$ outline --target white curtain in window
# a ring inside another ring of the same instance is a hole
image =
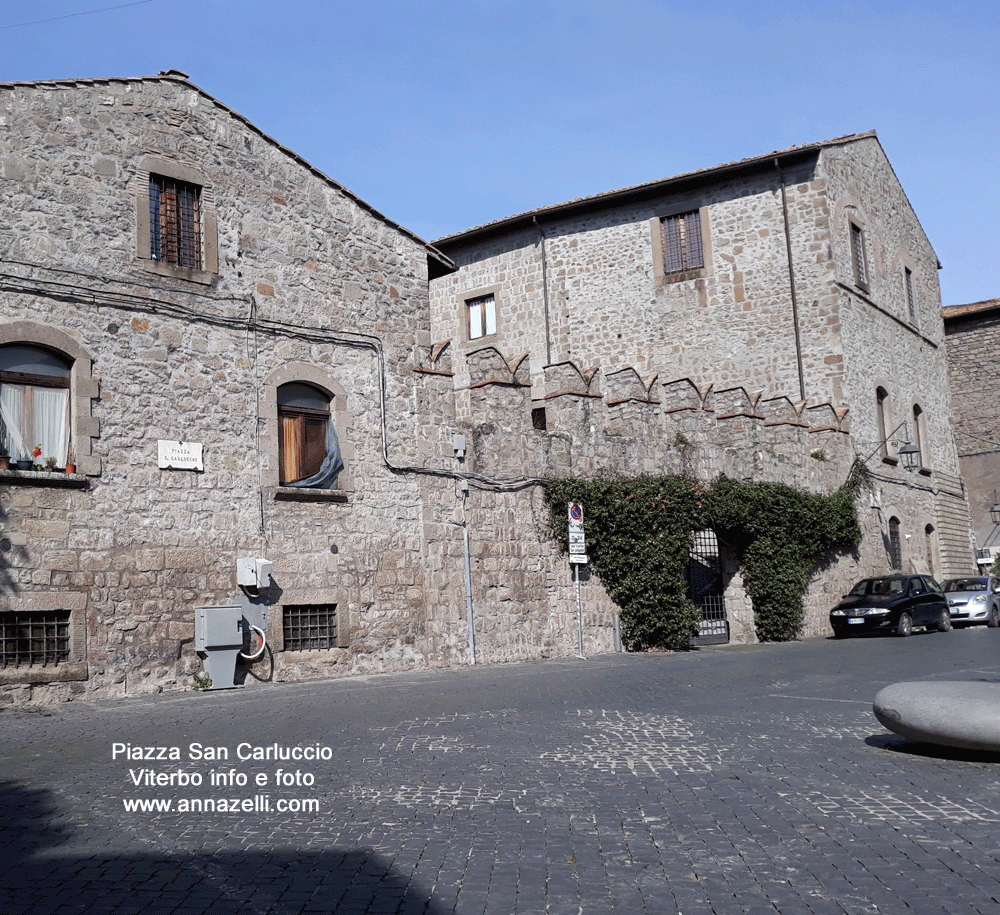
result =
[[[29,459],[32,446],[26,444],[23,426],[23,402],[25,385],[3,384],[0,388],[0,417],[2,417],[7,447],[12,460],[17,460],[21,458]]]
[[[42,455],[36,459],[36,463],[43,463],[47,457],[55,457],[57,466],[62,467],[66,464],[68,437],[68,389],[62,389],[35,387],[34,391],[35,437],[42,450]]]
[[[469,336],[471,340],[483,336],[482,307],[482,301],[478,299],[468,302],[469,316]]]
[[[491,335],[496,333],[496,305],[494,296],[490,295],[484,299],[483,304],[485,311],[485,331],[486,335]]]

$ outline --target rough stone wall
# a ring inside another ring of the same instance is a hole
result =
[[[952,410],[937,271],[937,259],[876,139],[871,138],[823,150],[820,167],[827,176],[831,213],[831,246],[843,346],[845,399],[851,405],[852,427],[860,452],[870,456],[878,477],[883,529],[892,516],[900,518],[904,569],[930,571],[941,577],[966,574],[974,568],[969,536],[970,522],[951,422]],[[863,228],[868,268],[868,289],[861,289],[855,278],[850,248],[850,220]],[[921,449],[919,473],[906,473],[890,441],[902,443],[907,435]],[[888,395],[884,408],[885,430],[878,429],[876,390],[881,386]],[[910,269],[916,315],[910,317],[904,270]],[[884,461],[879,458],[879,443],[888,435],[890,442]],[[915,430],[914,407],[920,408],[921,429]],[[927,549],[928,534],[931,541],[931,561]]]
[[[808,167],[709,186],[699,191],[567,218],[537,231],[521,231],[453,251],[460,272],[432,283],[432,320],[435,336],[457,339],[459,347],[492,343],[507,354],[529,352],[535,398],[549,392],[540,389],[545,362],[571,361],[583,368],[599,365],[605,372],[632,367],[641,375],[656,371],[672,377],[710,378],[717,387],[743,385],[752,390],[798,395],[798,379],[781,190],[782,176],[785,182],[797,293],[802,303],[802,346],[807,395],[821,400],[830,397],[829,375],[840,373],[839,361],[832,370],[828,357],[841,348],[835,322],[830,321],[833,305],[826,262],[817,263],[818,252],[828,247],[829,221],[823,180]],[[665,209],[702,208],[709,238],[704,276],[672,282],[657,282],[654,258],[659,213]],[[495,293],[498,316],[497,335],[469,342],[463,303],[489,289]],[[545,339],[546,298],[549,317],[549,344]]]
[[[547,429],[530,473],[631,473],[677,471],[712,480],[720,473],[828,491],[843,481],[851,458],[861,455],[876,470],[877,491],[862,511],[866,537],[860,553],[824,570],[808,595],[806,635],[825,632],[828,605],[859,576],[888,569],[888,521],[901,518],[903,568],[948,576],[970,570],[967,511],[949,424],[949,397],[940,324],[936,258],[874,135],[823,149],[813,163],[766,175],[724,181],[645,202],[592,207],[583,215],[543,218],[541,228],[442,244],[460,270],[431,283],[432,336],[456,342],[459,351],[490,345],[504,355],[529,353],[533,407],[546,410]],[[706,236],[705,268],[669,283],[656,275],[657,216],[700,209]],[[878,457],[879,442],[905,418],[913,425],[913,405],[920,406],[923,471],[909,475],[892,455],[884,465]],[[496,296],[497,334],[470,341],[465,324],[465,301],[488,292]],[[865,229],[871,275],[869,290],[858,290],[852,267],[848,213]],[[457,420],[475,426],[481,406],[468,389],[474,376],[456,361]],[[799,386],[785,229],[785,208],[797,301],[803,392]],[[881,384],[892,390],[891,423],[882,434],[875,427],[875,389]],[[916,315],[910,320],[904,268],[911,270]],[[836,456],[818,476],[811,453]],[[729,581],[733,607],[741,604],[737,571]],[[736,630],[752,632],[752,622],[741,617]],[[673,447],[682,437],[698,447]]]
[[[964,305],[950,306],[944,309],[945,344],[952,397],[953,418],[962,476],[969,489],[969,499],[978,548],[994,552],[1000,545],[1000,532],[990,519],[990,510],[997,501],[995,497],[1000,472],[1000,403],[996,354],[1000,348],[1000,300],[995,299]]]
[[[815,317],[801,327],[808,399],[800,399],[782,268],[787,273],[778,179],[765,177],[707,191],[691,205],[707,208],[713,248],[706,277],[656,286],[647,207],[562,228],[544,241],[527,232],[485,257],[482,275],[441,279],[429,303],[426,247],[190,84],[167,78],[0,86],[0,341],[47,345],[72,359],[73,444],[80,466],[76,475],[0,473],[0,613],[59,609],[71,612],[69,664],[0,670],[3,701],[50,701],[82,694],[109,697],[191,685],[202,664],[193,649],[193,607],[233,600],[237,558],[260,555],[274,561],[273,586],[264,594],[274,664],[254,672],[284,680],[470,662],[464,538],[468,534],[476,663],[577,653],[576,604],[570,566],[552,542],[539,479],[569,474],[678,472],[709,480],[721,473],[830,491],[843,481],[854,455],[851,418],[838,394],[840,325],[832,317],[825,180],[812,172],[785,176],[798,282]],[[277,486],[276,387],[296,378],[326,387],[346,464],[338,493],[308,494]],[[141,208],[151,161],[203,181],[206,271],[163,270],[143,253]],[[337,605],[338,646],[316,651],[285,651],[281,608],[315,603]],[[858,557],[844,557],[816,578],[807,607],[806,635],[824,633],[830,596],[880,564],[872,536]],[[583,572],[584,653],[613,650],[616,611],[597,579]],[[460,320],[465,297],[494,290],[502,329],[495,339],[469,341]],[[159,439],[204,444],[204,473],[157,468]],[[736,639],[753,640],[752,616],[733,568],[728,578]],[[543,336],[543,275],[549,291],[550,355]],[[456,456],[452,435],[465,434],[466,454]],[[535,428],[532,410],[544,408],[546,429]]]
[[[2,341],[53,345],[53,327],[93,362],[91,385],[74,392],[74,434],[88,432],[95,454],[75,480],[10,475],[0,480],[3,533],[13,548],[3,556],[1,610],[69,609],[72,613],[71,664],[45,669],[4,669],[7,696],[43,700],[84,692],[106,696],[190,685],[201,664],[193,650],[193,607],[232,600],[238,556],[266,556],[274,561],[269,627],[277,679],[453,661],[465,653],[447,637],[428,637],[432,622],[460,606],[461,562],[447,581],[429,580],[428,552],[461,550],[461,536],[439,518],[449,513],[423,494],[435,484],[386,468],[382,453],[380,387],[385,384],[385,445],[393,464],[439,466],[450,430],[441,425],[430,435],[419,418],[434,407],[411,371],[419,347],[428,345],[426,248],[187,83],[168,78],[0,87],[0,250],[4,285],[0,307]],[[342,500],[284,500],[276,489],[276,443],[265,433],[275,414],[266,381],[291,365],[304,367],[336,394],[333,410],[346,463]],[[161,274],[137,249],[136,203],[145,192],[140,165],[150,155],[204,175],[205,233],[210,209],[218,228],[218,273],[192,278]],[[282,604],[336,603],[343,647],[319,652],[281,652]],[[205,473],[161,470],[157,466],[157,439],[204,443]],[[76,416],[78,401],[86,403],[87,418]],[[435,548],[426,535],[436,525]]]

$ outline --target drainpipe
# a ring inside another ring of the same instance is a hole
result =
[[[476,656],[472,594],[470,548],[466,501],[468,497],[468,482],[462,479],[461,484],[463,491],[463,538],[468,632],[471,665],[476,665]]]
[[[550,329],[549,304],[547,277],[547,266],[545,244],[546,239],[543,230],[536,217],[533,216],[533,221],[540,234],[541,244],[541,257],[545,337],[546,366],[551,364]]]
[[[783,214],[784,229],[792,310],[794,330],[797,366],[800,392],[800,400],[806,400],[797,300],[795,284],[786,191],[783,172],[780,166],[779,159],[775,156],[774,163],[779,175]]]
[[[473,603],[472,594],[470,544],[468,521],[468,510],[467,501],[469,493],[468,479],[460,479],[459,486],[462,496],[462,521],[464,564],[470,665],[476,665],[476,659]],[[464,464],[466,452],[466,440],[464,435],[457,434],[453,436],[453,446],[456,457],[460,464]]]

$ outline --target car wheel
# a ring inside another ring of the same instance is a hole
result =
[[[939,622],[937,625],[937,631],[944,632],[948,632],[952,630],[952,624],[949,611],[944,607],[941,612],[941,617]]]
[[[900,617],[896,629],[896,635],[903,637],[911,636],[913,627],[912,619],[909,613],[903,612]]]
[[[1000,624],[1000,612],[995,604],[993,605],[990,612],[987,622],[987,626],[991,628],[997,628]]]

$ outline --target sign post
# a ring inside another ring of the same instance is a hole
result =
[[[569,545],[570,561],[574,568],[574,574],[578,623],[578,657],[585,659],[583,651],[582,616],[582,605],[579,574],[579,566],[588,562],[583,524],[583,504],[571,502],[568,506]]]

